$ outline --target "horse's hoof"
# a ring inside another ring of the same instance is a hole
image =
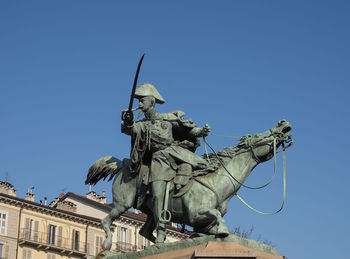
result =
[[[104,249],[102,252],[101,250],[95,258],[96,259],[102,259],[104,257],[105,251]]]
[[[160,243],[164,243],[166,236],[167,235],[159,234],[158,234],[156,239],[155,239],[154,243],[159,244]]]
[[[107,241],[107,239],[106,239],[101,246],[102,251],[109,251],[111,249],[112,243],[111,241]]]
[[[228,234],[230,233],[218,233],[214,236],[221,238],[224,238],[230,235]]]

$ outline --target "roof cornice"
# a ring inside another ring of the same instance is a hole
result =
[[[9,195],[2,193],[0,193],[0,202],[3,202],[17,207],[21,207],[30,210],[57,217],[62,218],[68,219],[74,221],[85,224],[92,225],[97,227],[101,227],[100,219],[83,215],[78,214],[71,212],[58,209],[39,204],[34,202],[19,198]]]

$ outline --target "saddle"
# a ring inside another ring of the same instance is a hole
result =
[[[147,196],[147,195],[151,195],[149,181],[148,182],[149,176],[149,167],[145,165],[141,165],[139,172],[136,177],[138,177],[136,184],[137,184],[137,198],[134,205],[135,205],[134,208],[139,209],[145,201]],[[172,198],[180,198],[190,190],[193,184],[194,180],[194,178],[205,175],[211,172],[211,170],[207,171],[208,170],[197,170],[193,171],[191,176],[186,183],[182,182],[181,188],[176,190],[174,180],[175,179],[171,180],[169,191],[169,197]]]

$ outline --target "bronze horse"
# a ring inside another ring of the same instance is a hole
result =
[[[169,210],[172,216],[171,221],[175,223],[185,224],[193,227],[196,232],[212,235],[223,236],[227,236],[229,231],[223,218],[227,211],[227,205],[229,201],[236,193],[254,168],[260,163],[271,159],[274,155],[274,146],[278,147],[284,143],[291,141],[291,124],[285,120],[281,120],[272,128],[262,133],[259,133],[252,136],[248,135],[241,138],[237,146],[226,148],[216,154],[209,154],[211,164],[216,170],[205,175],[193,177],[191,188],[180,197],[174,197],[170,194],[168,211]],[[85,184],[95,184],[101,179],[114,179],[112,187],[113,197],[113,208],[110,212],[101,222],[106,234],[106,238],[103,243],[104,249],[110,250],[112,243],[112,235],[110,227],[114,220],[130,208],[136,206],[138,197],[138,184],[141,180],[142,174],[134,174],[130,173],[128,165],[130,160],[126,159],[122,161],[110,156],[106,156],[98,160],[91,166]],[[146,195],[146,200],[137,208],[146,213],[148,217],[146,222],[139,233],[154,242],[154,237],[152,233],[155,228],[155,223],[152,214],[152,197]]]

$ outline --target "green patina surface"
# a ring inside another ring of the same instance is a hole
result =
[[[168,113],[158,113],[154,105],[166,102],[157,90],[154,85],[147,83],[140,85],[136,90],[137,72],[134,83],[128,110],[122,110],[121,132],[131,137],[132,142],[130,159],[120,160],[110,156],[104,157],[95,162],[90,168],[85,184],[95,184],[102,179],[114,179],[112,188],[113,196],[113,208],[110,212],[101,222],[106,234],[106,238],[103,243],[106,250],[110,250],[112,246],[112,233],[110,229],[112,223],[131,207],[138,209],[147,214],[147,220],[138,233],[156,244],[143,252],[124,255],[120,258],[133,258],[202,244],[215,239],[209,236],[197,239],[161,245],[166,238],[167,221],[192,226],[194,232],[223,237],[229,236],[230,232],[223,218],[227,210],[228,201],[234,196],[254,168],[260,163],[267,161],[273,157],[278,147],[285,143],[290,143],[292,135],[288,132],[293,128],[287,120],[281,120],[272,128],[262,133],[242,137],[236,147],[229,147],[219,152],[200,157],[195,152],[200,143],[200,138],[208,136],[210,132],[210,126],[206,124],[202,127],[198,127],[192,120],[182,118],[186,114],[179,110]],[[268,249],[260,243],[234,237],[229,237],[222,241],[236,241],[244,245],[258,249]],[[135,121],[132,106],[134,97],[139,100],[139,117],[144,113],[144,119]],[[170,187],[173,183],[175,196],[171,196]],[[184,193],[181,189],[191,183]],[[139,71],[143,56],[139,63],[137,71]],[[119,258],[117,254],[107,258]]]
[[[134,259],[163,253],[171,251],[178,250],[194,246],[196,246],[208,243],[209,241],[224,242],[236,242],[247,247],[268,253],[273,254],[277,254],[276,248],[261,243],[255,240],[251,240],[243,238],[237,236],[233,234],[225,238],[215,238],[215,236],[207,236],[196,238],[177,241],[178,242],[168,243],[156,244],[149,247],[142,251],[125,253],[113,252],[106,251],[103,259]]]

